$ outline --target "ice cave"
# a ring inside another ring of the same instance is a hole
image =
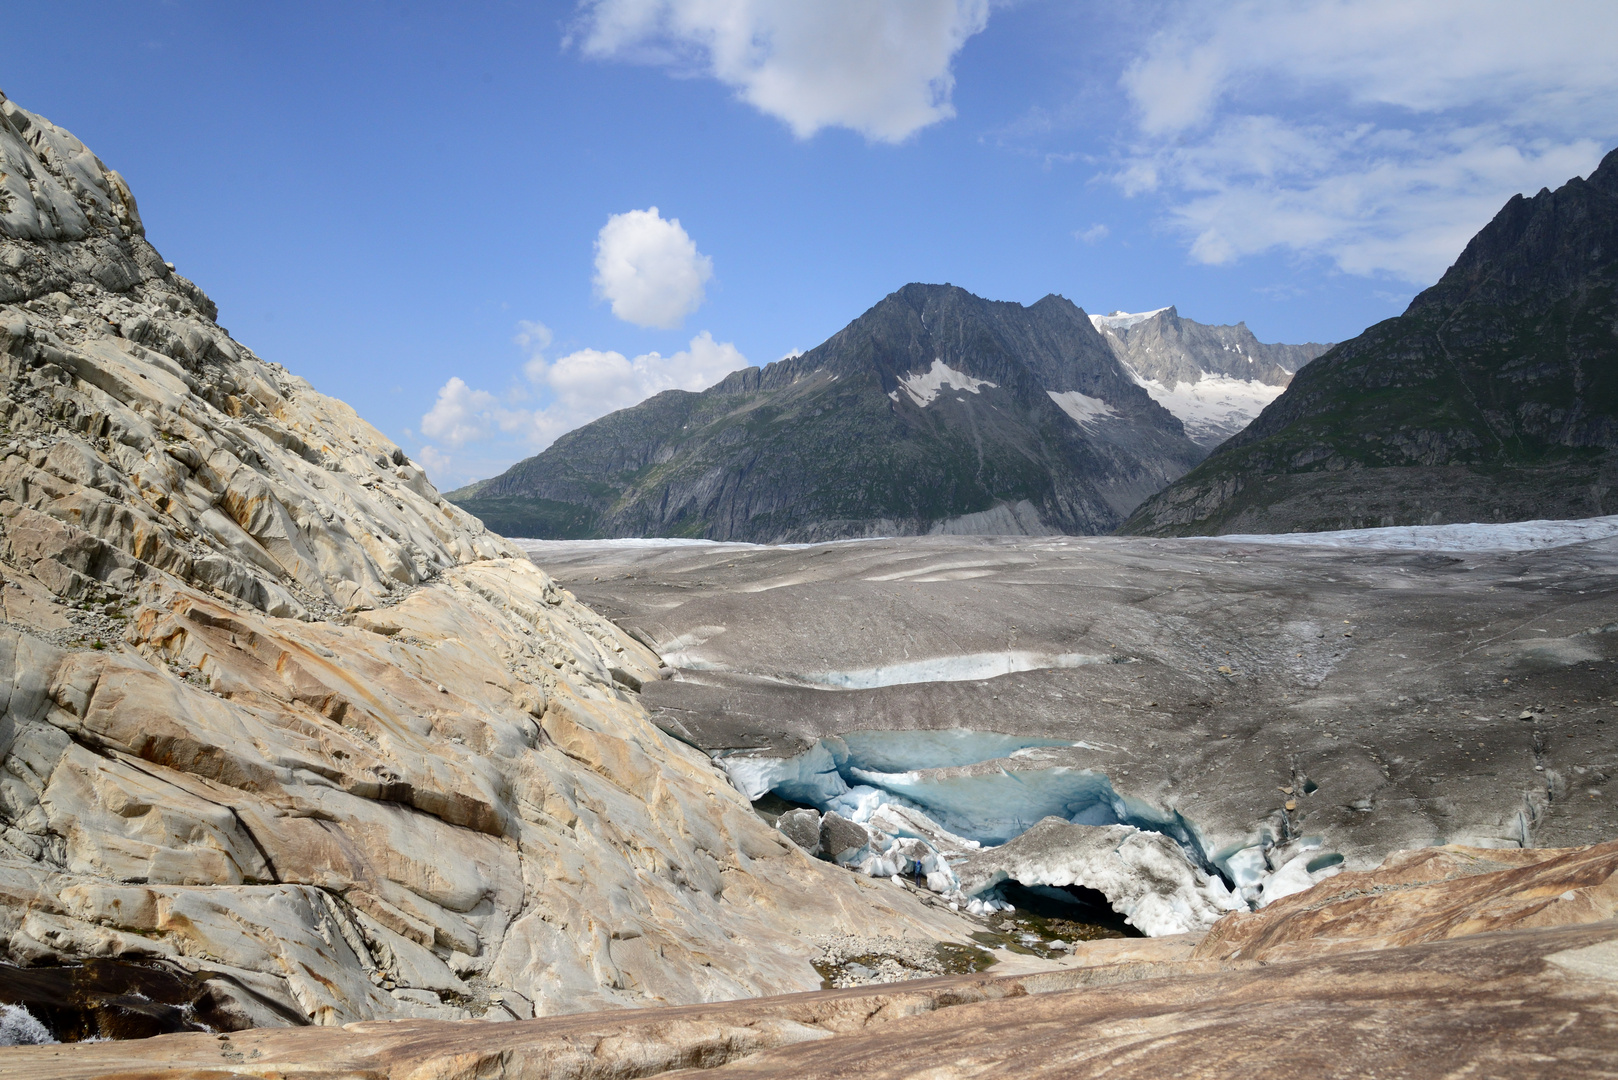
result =
[[[1178,813],[1120,794],[1104,771],[1060,766],[1041,767],[1025,760],[1042,749],[1086,744],[956,729],[904,731],[859,731],[826,737],[791,758],[730,751],[716,757],[737,787],[756,802],[770,796],[780,831],[812,853],[873,877],[911,876],[958,907],[977,913],[1008,908],[1007,895],[1031,890],[1056,901],[1079,890],[1099,891],[1128,924],[1151,936],[1201,929],[1227,911],[1261,906],[1338,871],[1341,858],[1308,838],[1287,844],[1284,857],[1264,843],[1209,853],[1194,825]]]

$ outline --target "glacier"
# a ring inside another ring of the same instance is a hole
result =
[[[1270,862],[1282,852],[1262,842],[1209,856],[1194,826],[1179,814],[1118,792],[1103,771],[1039,763],[1041,750],[1087,744],[959,729],[904,731],[858,731],[822,738],[797,755],[786,758],[732,750],[715,756],[736,787],[755,801],[768,793],[814,809],[814,819],[780,826],[797,844],[868,876],[914,875],[974,913],[1003,902],[997,886],[1010,879],[1027,886],[1081,885],[1099,890],[1125,919],[1149,935],[1201,929],[1228,910],[1268,903],[1338,871],[1341,858],[1320,850],[1318,840],[1289,844],[1284,862]],[[1012,856],[1030,846],[1029,832],[1042,829],[1045,843],[1033,845],[1038,857]],[[954,864],[963,859],[973,869],[964,879]]]
[[[1600,517],[1565,520],[1535,520],[1507,523],[1464,523],[1418,526],[1400,526],[1307,533],[1267,534],[1231,534],[1214,537],[1187,537],[1192,540],[1216,540],[1228,543],[1307,546],[1349,549],[1451,552],[1512,552],[1554,549],[1618,536],[1618,514]]]

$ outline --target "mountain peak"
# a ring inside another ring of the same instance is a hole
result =
[[[1618,230],[1618,151],[1613,151],[1587,181],[1575,178],[1556,190],[1510,198],[1435,285],[1416,296],[1403,315],[1370,328],[1307,367],[1257,420],[1186,477],[1141,508],[1126,529],[1155,532],[1279,532],[1395,525],[1591,516],[1618,510]]]
[[[984,299],[951,284],[910,283],[891,293],[820,345],[790,360],[734,374],[702,395],[660,395],[566,435],[547,451],[454,498],[506,533],[537,536],[672,535],[763,541],[804,540],[927,532],[1108,532],[1139,500],[1202,456],[1179,422],[1129,376],[1079,307],[1053,294],[1031,305]]]
[[[1231,326],[1213,326],[1180,317],[1174,305],[1142,313],[1116,311],[1109,315],[1089,317],[1135,380],[1155,399],[1182,420],[1190,437],[1210,449],[1243,429],[1291,380],[1293,373],[1328,348],[1322,345],[1267,345],[1259,342],[1243,321]]]

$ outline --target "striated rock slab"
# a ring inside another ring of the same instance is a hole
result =
[[[1192,954],[1199,959],[1292,959],[1338,952],[1389,948],[1486,932],[1583,924],[1618,918],[1618,840],[1586,848],[1511,850],[1449,846],[1394,853],[1376,870],[1345,873],[1305,891],[1279,900],[1259,915],[1238,914],[1219,922]]]
[[[1560,926],[1521,918],[1436,925],[1425,915],[1440,907],[1526,911],[1547,888],[1606,888],[1615,844],[1580,849],[1513,854],[1490,870],[1491,853],[1456,849],[1396,856],[1377,871],[1342,876],[1252,915],[1227,917],[1187,959],[1188,939],[1092,942],[1067,969],[1001,978],[967,976],[725,1004],[555,1018],[494,1026],[421,1020],[300,1031],[262,1030],[225,1036],[173,1035],[135,1043],[17,1048],[0,1053],[0,1080],[46,1075],[83,1080],[161,1072],[164,1077],[363,1077],[433,1080],[479,1076],[554,1078],[669,1075],[938,1078],[989,1076],[1225,1077],[1258,1073],[1321,1077],[1478,1075],[1524,1077],[1609,1076],[1618,1053],[1618,923],[1596,905],[1574,902]],[[1295,924],[1300,909],[1352,919],[1368,895],[1383,904],[1383,932],[1404,937],[1315,955],[1220,958],[1222,934],[1229,927],[1276,931]]]
[[[924,942],[964,936],[970,928],[899,889],[859,881],[804,854],[761,821],[709,760],[651,725],[637,691],[659,679],[659,657],[575,599],[517,549],[441,498],[418,466],[352,411],[229,337],[211,301],[148,245],[128,187],[68,133],[0,98],[0,539],[0,962],[29,975],[0,980],[0,1004],[56,1010],[61,1035],[125,1035],[207,1023],[219,1029],[412,1017],[510,1019],[619,1006],[707,1001],[816,988],[816,934],[900,934]],[[114,992],[121,978],[153,1006]]]

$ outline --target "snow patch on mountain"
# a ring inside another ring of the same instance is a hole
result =
[[[1115,311],[1108,315],[1089,315],[1090,320],[1099,333],[1108,330],[1124,330],[1168,310],[1168,307],[1141,313],[1128,313],[1121,311]]]
[[[1057,392],[1047,390],[1047,394],[1059,408],[1083,428],[1088,428],[1101,420],[1119,415],[1108,403],[1101,399],[1088,396],[1077,391]]]
[[[1240,380],[1224,374],[1205,373],[1195,382],[1177,382],[1172,388],[1155,379],[1149,379],[1125,365],[1131,376],[1152,398],[1184,423],[1187,436],[1204,446],[1214,446],[1242,430],[1285,390],[1284,386],[1272,385],[1256,380]]]
[[[938,397],[943,390],[947,388],[978,394],[983,387],[996,388],[997,384],[989,380],[977,379],[950,367],[940,359],[935,359],[927,372],[906,376],[899,380],[900,389],[919,407],[925,407]],[[897,402],[899,390],[889,393],[890,398]]]

